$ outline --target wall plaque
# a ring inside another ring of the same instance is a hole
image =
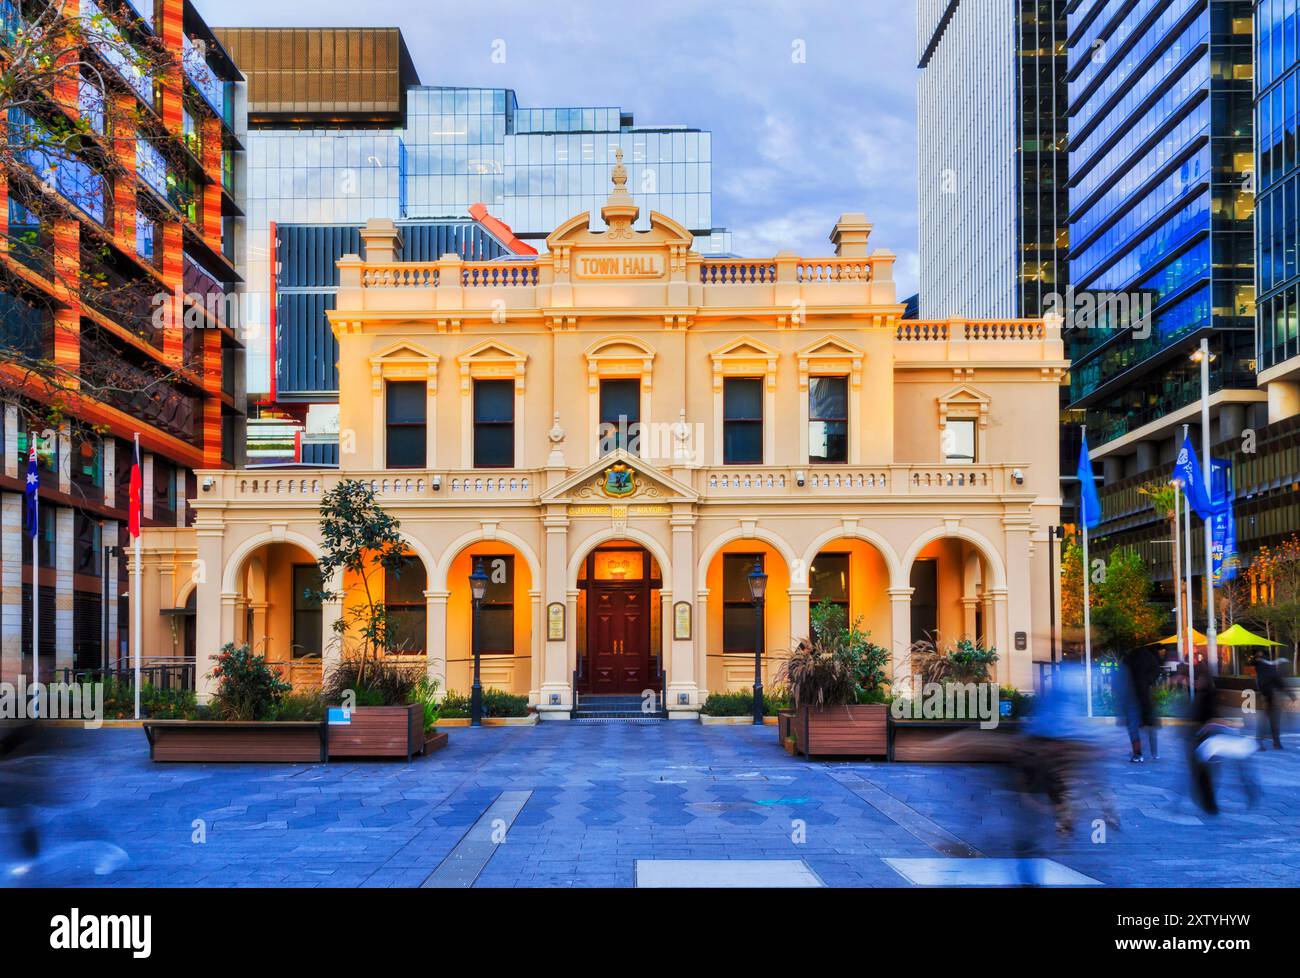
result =
[[[562,602],[552,602],[547,607],[547,641],[565,641],[565,635],[566,608]]]
[[[691,604],[686,601],[678,601],[673,608],[673,640],[691,640],[691,617],[692,611]]]

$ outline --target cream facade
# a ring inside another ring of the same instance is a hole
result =
[[[364,479],[401,524],[413,561],[391,588],[407,631],[402,656],[460,692],[469,690],[472,638],[468,575],[479,557],[494,578],[484,611],[483,684],[527,695],[544,719],[568,718],[579,695],[655,693],[673,717],[693,717],[710,690],[747,688],[753,678],[755,626],[743,579],[758,559],[768,580],[761,639],[764,678],[770,685],[781,658],[809,629],[810,606],[822,598],[838,602],[901,662],[915,637],[979,637],[999,650],[998,681],[1029,689],[1050,645],[1048,528],[1058,522],[1057,391],[1067,367],[1058,330],[1039,321],[909,321],[895,295],[892,252],[869,248],[870,226],[862,214],[844,214],[832,231],[833,258],[704,259],[681,224],[652,212],[649,231],[632,230],[638,212],[620,163],[599,233],[581,213],[551,233],[545,255],[525,261],[405,263],[394,224],[372,220],[363,233],[367,258],[345,257],[333,324],[340,348],[340,468],[200,472],[193,528],[146,531],[144,566],[148,655],[174,655],[182,628],[192,628],[200,693],[210,693],[211,658],[225,641],[252,641],[301,685],[316,682],[339,648],[328,639],[342,606],[305,607],[298,592],[319,552],[318,511],[322,494],[341,479]],[[191,605],[194,617],[159,612]]]

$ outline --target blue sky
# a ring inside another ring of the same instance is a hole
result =
[[[839,212],[864,210],[874,225],[872,245],[896,251],[900,298],[915,291],[917,268],[914,11],[912,0],[816,0],[615,2],[515,0],[309,0],[195,0],[212,26],[400,26],[424,83],[514,88],[523,106],[616,105],[634,113],[638,124],[681,123],[713,131],[713,223],[732,229],[735,251],[748,256],[768,256],[783,248],[814,256],[830,254],[828,235]],[[492,62],[494,40],[505,41],[505,63]],[[798,49],[806,52],[801,64],[791,55]]]

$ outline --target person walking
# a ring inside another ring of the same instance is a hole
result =
[[[1255,661],[1257,691],[1262,702],[1257,704],[1256,737],[1260,751],[1265,749],[1264,727],[1266,718],[1271,731],[1273,748],[1279,750],[1283,749],[1281,738],[1281,716],[1282,712],[1281,697],[1285,695],[1293,702],[1296,698],[1294,692],[1287,687],[1282,670],[1286,660],[1282,658],[1271,659],[1261,652]]]
[[[1127,723],[1131,746],[1131,762],[1140,763],[1144,761],[1141,733],[1142,729],[1146,728],[1151,759],[1158,760],[1157,721],[1153,699],[1153,688],[1159,676],[1162,666],[1160,658],[1151,646],[1145,646],[1130,651],[1125,659],[1126,673]]]

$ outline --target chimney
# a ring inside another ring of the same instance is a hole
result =
[[[864,258],[868,256],[867,244],[872,227],[863,213],[847,213],[840,216],[831,234],[830,239],[834,245],[836,257],[849,258]]]

